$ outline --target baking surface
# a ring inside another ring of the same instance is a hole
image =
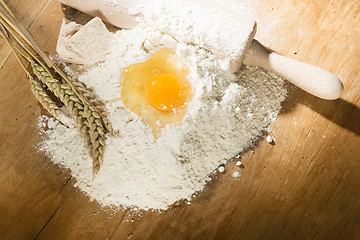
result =
[[[0,149],[1,153],[0,170],[0,239],[246,239],[360,239],[360,59],[360,1],[288,1],[282,0],[274,1],[256,0],[258,13],[258,32],[256,36],[262,43],[283,55],[321,67],[340,77],[346,87],[340,100],[332,101],[319,100],[288,83],[289,92],[277,121],[271,125],[276,144],[272,145],[261,139],[253,152],[245,153],[241,160],[245,167],[239,170],[242,176],[236,180],[231,177],[232,169],[238,168],[233,161],[226,168],[226,173],[217,175],[207,189],[196,198],[191,205],[181,205],[160,213],[144,212],[141,217],[133,216],[127,211],[114,212],[108,209],[104,211],[74,187],[75,180],[70,176],[70,171],[53,164],[43,153],[34,150],[41,138],[37,126],[37,119],[42,111],[31,91],[24,73],[4,42],[0,39],[0,76],[2,87],[0,91]],[[53,0],[6,0],[10,7],[28,28],[42,48],[53,54],[63,15],[60,4]],[[276,26],[267,29],[261,26]]]

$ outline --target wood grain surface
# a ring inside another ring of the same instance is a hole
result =
[[[36,146],[41,139],[37,124],[38,117],[43,113],[32,93],[27,79],[4,41],[0,40],[0,160],[0,239],[360,239],[360,11],[360,1],[336,0],[338,1],[255,0],[257,12],[258,32],[255,37],[267,46],[283,55],[321,67],[342,78],[345,88],[342,98],[334,101],[319,100],[288,83],[288,94],[279,117],[271,126],[276,145],[270,145],[261,138],[257,147],[243,155],[241,160],[245,167],[241,170],[232,162],[226,168],[226,173],[217,175],[204,192],[195,198],[191,205],[182,204],[164,212],[142,212],[140,217],[125,210],[115,212],[110,209],[103,209],[76,188],[69,170],[55,165],[41,152],[36,151]],[[11,8],[28,28],[43,49],[53,55],[63,14],[61,5],[53,0],[6,0]],[[230,177],[233,169],[241,171],[241,177],[237,179]]]

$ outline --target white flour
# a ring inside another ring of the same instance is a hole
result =
[[[219,165],[225,163],[234,156],[253,144],[275,117],[281,108],[280,104],[286,94],[282,79],[273,74],[258,68],[244,66],[236,76],[229,71],[227,61],[218,61],[211,53],[196,46],[178,43],[172,38],[150,27],[146,23],[142,23],[132,30],[122,30],[113,35],[113,43],[104,61],[89,67],[69,67],[67,71],[91,88],[101,100],[108,101],[120,97],[120,76],[123,68],[131,64],[147,60],[154,52],[163,47],[172,48],[183,59],[191,70],[189,79],[194,91],[194,96],[188,107],[188,111],[181,126],[168,125],[159,138],[155,140],[149,127],[135,114],[126,109],[122,101],[107,104],[113,128],[121,133],[119,137],[107,136],[104,163],[98,175],[92,180],[92,162],[76,129],[64,127],[52,118],[48,122],[49,130],[45,131],[45,139],[40,147],[51,156],[53,161],[71,169],[73,176],[77,179],[76,186],[101,204],[126,207],[135,206],[145,209],[166,209],[170,205],[181,199],[190,200],[194,193],[202,190]]]
[[[211,1],[203,0],[188,0],[184,1],[172,0],[148,0],[141,4],[135,4],[135,7],[131,8],[129,12],[141,12],[143,17],[150,25],[164,33],[171,35],[180,42],[193,44],[209,50],[219,56],[235,59],[244,52],[245,45],[248,41],[248,34],[252,31],[254,22],[248,11],[244,10],[239,12],[231,9],[226,9],[220,4]]]

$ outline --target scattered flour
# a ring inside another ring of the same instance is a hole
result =
[[[115,130],[120,130],[120,137],[107,136],[104,163],[100,171],[94,179],[92,175],[92,162],[77,131],[74,127],[67,128],[52,118],[41,118],[42,122],[47,121],[48,130],[44,130],[45,137],[41,147],[53,161],[71,169],[72,174],[76,179],[76,186],[104,206],[109,205],[127,207],[136,206],[143,209],[164,209],[182,199],[190,200],[195,192],[203,190],[206,183],[219,166],[254,144],[271,121],[276,118],[286,94],[283,79],[269,72],[259,68],[243,66],[240,72],[235,75],[230,72],[226,61],[218,60],[209,52],[197,46],[179,43],[169,36],[151,27],[146,22],[142,22],[132,30],[122,30],[112,35],[112,43],[104,61],[90,66],[71,65],[66,68],[67,72],[91,88],[100,99],[107,102],[106,106],[110,113],[110,119]],[[184,60],[191,71],[189,79],[194,91],[194,96],[188,107],[188,111],[181,126],[167,125],[158,139],[154,138],[149,127],[144,123],[140,117],[126,109],[122,101],[117,100],[120,96],[120,78],[122,69],[129,65],[147,60],[153,53],[163,47],[171,48]]]
[[[237,178],[241,176],[240,172],[238,171],[233,171],[232,176],[233,178]]]

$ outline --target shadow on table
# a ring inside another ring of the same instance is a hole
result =
[[[331,100],[324,100],[316,97],[304,91],[289,83],[287,84],[288,92],[288,96],[284,103],[280,114],[286,114],[289,112],[291,112],[298,103],[302,104],[310,108],[336,124],[353,132],[358,135],[360,135],[360,108],[357,106],[343,99]]]

